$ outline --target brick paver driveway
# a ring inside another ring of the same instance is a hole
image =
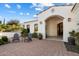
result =
[[[5,56],[66,56],[64,55],[68,56],[70,55],[74,56],[79,55],[79,54],[68,51],[66,49],[63,42],[59,41],[51,40],[32,40],[34,41],[27,43],[28,42],[24,42],[12,43],[0,46],[0,55]]]

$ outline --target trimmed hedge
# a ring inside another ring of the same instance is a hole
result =
[[[40,33],[32,33],[32,38],[39,38],[37,39],[42,40],[43,39],[43,35]]]

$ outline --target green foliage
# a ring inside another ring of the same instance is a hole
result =
[[[38,38],[38,33],[34,33],[36,32],[32,33],[32,37],[34,38]]]
[[[21,27],[18,20],[9,20],[11,21],[7,22],[7,24],[0,24],[0,31],[3,32],[11,32],[20,31],[21,29]]]
[[[79,45],[79,32],[76,32],[75,37],[76,35],[76,40],[75,41],[76,45]]]
[[[28,33],[27,29],[24,29],[23,27],[21,34],[22,37],[26,37],[28,34]]]
[[[75,37],[76,32],[74,30],[70,32],[69,33],[71,37]]]
[[[7,36],[2,36],[0,40],[0,45],[2,45],[8,43],[8,39]]]
[[[0,40],[0,45],[2,45],[6,43],[1,39]]]
[[[17,20],[11,20],[7,22],[7,25],[14,25],[12,24],[18,25],[19,23],[19,21]]]
[[[69,32],[70,36],[76,39],[75,40],[76,45],[79,45],[79,32],[75,32],[74,30],[71,32]]]
[[[76,32],[75,36],[77,36],[75,37],[79,39],[79,32]]]
[[[8,42],[8,40],[7,36],[2,36],[2,38],[1,38],[4,42]]]
[[[42,40],[43,38],[43,37],[42,33],[39,33],[38,37],[39,35],[39,40]]]

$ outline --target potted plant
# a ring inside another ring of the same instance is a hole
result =
[[[32,37],[34,38],[38,38],[38,33],[34,32],[33,34],[32,32]]]
[[[25,29],[23,28],[21,33],[21,37],[25,40],[28,35],[28,33],[27,29]]]
[[[70,32],[69,31],[70,37],[68,37],[68,43],[71,45],[75,45],[75,36],[76,32],[73,30],[74,31]]]
[[[43,39],[43,36],[40,32],[38,36],[40,41],[41,40]]]

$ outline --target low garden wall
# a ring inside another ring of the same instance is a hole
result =
[[[13,37],[15,33],[18,33],[20,37],[21,34],[19,33],[21,32],[0,32],[0,38],[3,36],[7,36],[8,38],[12,38]]]

